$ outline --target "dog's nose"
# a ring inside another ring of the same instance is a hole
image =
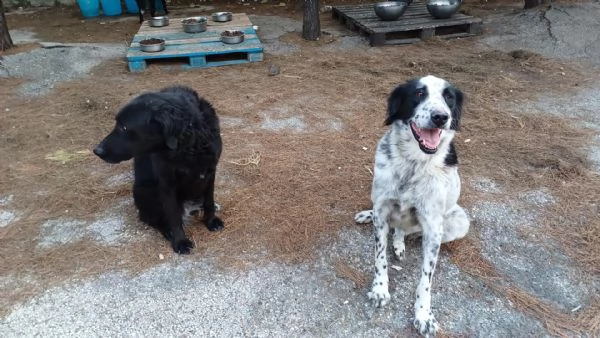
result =
[[[106,153],[105,149],[101,146],[96,146],[93,151],[95,155],[102,158]]]
[[[445,113],[438,112],[434,112],[431,117],[434,124],[439,127],[443,126],[448,121],[449,117],[449,115]]]

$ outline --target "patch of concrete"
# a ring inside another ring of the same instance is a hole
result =
[[[249,17],[252,23],[258,26],[258,35],[262,41],[265,52],[274,55],[287,55],[298,52],[301,49],[297,45],[280,41],[279,38],[285,34],[295,32],[302,32],[302,21],[276,16],[272,16],[250,15]]]
[[[278,16],[249,15],[251,22],[259,27],[258,32],[261,40],[275,40],[287,33],[298,32],[302,32],[302,21]]]
[[[30,79],[30,81],[20,87],[20,93],[25,96],[39,96],[48,93],[58,83],[73,79],[87,76],[92,68],[109,59],[125,56],[125,46],[117,44],[67,44],[43,43],[43,47],[28,52],[3,56],[3,65],[0,69],[0,77],[16,77]]]
[[[555,204],[556,202],[555,198],[550,193],[547,189],[542,189],[540,190],[536,190],[524,192],[519,194],[518,197],[521,201],[541,208],[549,206]]]
[[[414,334],[412,327],[412,309],[413,295],[419,274],[420,250],[417,241],[410,241],[406,261],[393,263],[402,267],[402,271],[391,270],[392,303],[388,307],[376,309],[368,302],[363,289],[355,289],[354,283],[339,276],[332,265],[335,261],[346,264],[367,277],[370,285],[373,254],[371,231],[358,226],[350,226],[334,240],[328,239],[329,245],[320,252],[318,261],[312,264],[288,265],[273,263],[244,272],[226,272],[216,267],[206,255],[200,258],[175,256],[169,261],[138,276],[130,276],[123,272],[108,273],[84,283],[71,283],[49,290],[41,296],[17,307],[0,322],[0,336],[32,336],[40,334],[47,336],[94,335],[100,333],[104,335],[151,336],[161,335],[174,336],[186,335],[220,337],[244,336],[267,337],[323,337],[370,337]],[[533,332],[544,332],[540,323],[513,310],[480,283],[462,272],[443,254],[436,274],[433,295],[434,310],[445,332],[481,337],[498,336],[526,336]]]
[[[19,219],[15,212],[12,211],[0,210],[0,228],[2,228],[6,227],[11,223]]]
[[[474,178],[470,180],[470,183],[472,187],[476,190],[480,192],[489,193],[496,193],[501,192],[496,183],[496,182],[488,178],[482,177],[480,178]]]
[[[369,43],[367,39],[361,36],[339,36],[336,40],[329,44],[325,45],[322,49],[325,51],[343,51],[358,50],[366,52],[371,50]]]
[[[121,243],[131,238],[125,231],[125,224],[123,216],[119,215],[110,215],[110,214],[99,218],[88,226],[87,229],[94,240],[109,245],[113,245]]]
[[[127,229],[124,218],[121,211],[127,205],[131,204],[131,199],[123,199],[115,208],[98,217],[95,221],[89,223],[85,221],[62,218],[47,221],[41,227],[40,235],[38,238],[38,248],[44,249],[76,242],[88,238],[104,245],[117,245],[131,240],[134,236],[131,231]],[[135,236],[139,236],[136,232]]]
[[[228,127],[226,128],[232,127],[236,127],[240,126],[244,124],[244,119],[235,117],[219,116],[219,121],[222,127]]]
[[[284,118],[276,118],[265,115],[265,121],[261,124],[261,128],[273,131],[281,131],[286,130],[290,131],[299,132],[304,131],[307,127],[301,116],[295,116]]]
[[[10,195],[0,198],[0,206],[7,206],[12,203],[12,202],[14,199],[14,195]]]
[[[557,57],[567,59],[581,58],[600,64],[600,40],[597,32],[600,31],[600,23],[597,19],[600,15],[600,4],[596,2],[587,3],[582,2],[571,4],[551,4],[549,9],[539,8],[520,12],[516,15],[510,14],[494,17],[486,23],[491,33],[482,39],[484,47],[509,51],[520,49],[530,50],[551,58]]]
[[[48,248],[59,245],[62,245],[82,240],[86,234],[85,221],[66,219],[57,219],[46,221],[41,227],[41,231],[38,244],[38,248]]]
[[[553,198],[546,193],[534,192],[523,195],[525,199],[542,206],[538,209],[529,207],[526,211],[522,211],[511,205],[491,202],[482,202],[474,206],[470,212],[472,219],[481,225],[482,254],[487,259],[503,274],[510,277],[520,288],[540,298],[550,302],[558,308],[564,311],[568,311],[582,304],[588,304],[593,293],[593,286],[585,284],[581,277],[581,273],[548,235],[541,232],[536,217],[536,213],[543,210],[544,206],[553,202]],[[527,233],[532,238],[525,238]]]
[[[10,32],[11,38],[15,44],[22,44],[38,42],[39,40],[36,33],[31,31],[18,29],[12,29],[14,30],[10,30]]]
[[[119,174],[109,177],[106,181],[106,185],[110,187],[114,187],[119,186],[125,184],[129,184],[133,182],[134,178],[134,176],[133,171],[129,171],[124,173]]]

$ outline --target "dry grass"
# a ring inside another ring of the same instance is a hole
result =
[[[135,274],[159,263],[158,252],[171,257],[169,245],[152,231],[150,237],[117,248],[87,241],[41,250],[35,244],[43,221],[63,217],[91,220],[114,206],[116,200],[130,197],[129,185],[107,186],[105,180],[129,170],[129,164],[106,166],[87,152],[110,129],[115,111],[137,93],[175,83],[191,85],[214,104],[223,121],[224,154],[219,168],[218,201],[223,205],[224,232],[211,233],[201,226],[190,226],[188,232],[198,245],[192,255],[209,255],[225,261],[227,266],[243,267],[268,260],[298,262],[312,259],[318,246],[352,223],[353,212],[369,205],[368,192],[370,187],[373,146],[384,130],[382,126],[386,95],[399,81],[429,73],[452,79],[468,96],[462,131],[457,138],[463,178],[486,176],[501,184],[507,198],[525,190],[547,187],[558,202],[542,221],[582,270],[597,276],[600,263],[600,226],[598,219],[599,177],[590,171],[586,156],[590,133],[562,119],[504,112],[499,106],[510,100],[526,100],[541,92],[552,95],[585,85],[585,76],[576,65],[563,64],[525,53],[510,54],[498,52],[475,53],[471,41],[435,41],[420,45],[371,49],[365,53],[323,51],[331,40],[310,44],[291,34],[283,40],[301,45],[303,54],[282,57],[268,55],[264,63],[186,72],[165,72],[155,68],[144,74],[128,74],[123,61],[108,62],[89,80],[80,80],[58,86],[52,95],[37,99],[21,99],[13,91],[20,81],[10,80],[0,84],[3,107],[11,108],[0,116],[0,189],[3,195],[15,194],[15,207],[23,213],[20,220],[0,234],[0,270],[9,275],[30,274],[41,282],[34,288],[12,292],[2,305],[14,304],[64,280],[88,276],[114,269],[126,269]],[[563,314],[540,300],[511,286],[509,277],[500,275],[480,254],[476,234],[449,247],[453,260],[465,271],[477,277],[519,309],[541,320],[552,334],[561,334],[583,330],[598,333],[598,299],[581,313]],[[304,131],[279,131],[261,127],[266,115],[273,118],[303,117]],[[365,277],[351,266],[335,264],[336,275],[353,281],[358,289],[365,286]],[[463,203],[468,207],[478,200],[493,198],[464,185]],[[135,209],[127,207],[127,225],[138,230],[145,227],[135,220]],[[273,62],[281,67],[281,75],[269,78],[266,67]]]
[[[365,275],[365,273],[360,271],[356,269],[352,266],[338,259],[333,264],[334,270],[336,274],[339,278],[343,278],[352,281],[354,284],[354,289],[362,290],[366,287],[369,276]]]

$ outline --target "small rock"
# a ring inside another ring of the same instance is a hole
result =
[[[279,5],[281,7],[285,7],[286,5],[286,3],[284,2],[280,2]]]
[[[160,254],[158,255],[160,260],[163,260],[164,259],[164,255],[162,254]]]
[[[280,72],[280,67],[275,64],[271,64],[269,67],[268,71],[268,75],[270,76],[274,76],[279,74]]]

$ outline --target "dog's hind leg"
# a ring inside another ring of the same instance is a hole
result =
[[[216,205],[214,199],[214,189],[215,177],[213,173],[204,192],[203,205],[203,210],[204,214],[203,217],[203,221],[207,228],[211,231],[218,231],[223,229],[224,225],[223,221],[215,215],[216,209]]]
[[[187,216],[194,216],[198,215],[202,210],[203,212],[203,203],[200,199],[200,201],[186,201],[184,204],[184,215]],[[220,203],[214,202],[215,208],[215,212],[217,212],[218,213],[221,209]]]
[[[355,222],[358,223],[362,224],[371,223],[373,218],[373,210],[363,210],[363,211],[356,213],[354,217]]]
[[[442,238],[442,243],[450,242],[451,241],[462,238],[468,233],[470,225],[469,219],[465,211],[459,205],[455,205],[446,212],[444,222],[444,230]]]
[[[420,231],[420,226],[412,226],[407,228],[395,227],[393,234],[393,241],[392,241],[395,257],[399,260],[404,259],[405,255],[405,237],[409,235]]]

